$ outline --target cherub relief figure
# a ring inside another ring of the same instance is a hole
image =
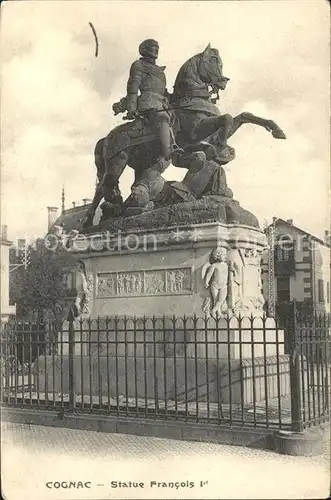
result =
[[[227,256],[227,250],[221,247],[213,250],[210,256],[210,262],[203,267],[202,271],[202,275],[205,285],[210,291],[212,301],[207,299],[204,308],[208,313],[208,308],[212,317],[224,317],[224,314],[227,310],[228,280],[229,274]]]

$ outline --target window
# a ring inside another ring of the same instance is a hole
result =
[[[285,235],[283,235],[278,238],[276,246],[276,260],[281,261],[289,261],[294,259],[294,252],[293,243],[292,239]]]
[[[278,303],[282,302],[282,303],[286,302],[290,302],[290,281],[289,277],[278,277],[277,280],[277,301]]]
[[[285,248],[285,249],[280,246],[277,246],[277,260],[280,261],[288,261],[289,259],[289,250]]]
[[[319,279],[318,282],[318,302],[323,303],[325,299],[324,298],[324,283],[322,279]]]
[[[327,282],[327,303],[330,303],[330,282]]]

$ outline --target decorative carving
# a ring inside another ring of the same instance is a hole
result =
[[[175,293],[182,292],[185,286],[184,284],[185,274],[182,270],[178,269],[170,271],[167,271],[167,290],[172,293]]]
[[[227,250],[224,248],[218,248],[213,250],[210,256],[210,263],[203,266],[202,275],[205,285],[210,291],[211,299],[205,301],[203,308],[206,313],[210,313],[214,317],[222,317],[228,308],[227,302],[228,290],[228,278],[229,274],[227,258]]]
[[[255,272],[252,277],[256,279],[251,279],[251,287],[250,292],[246,300],[246,307],[250,309],[253,312],[262,312],[264,304],[265,304],[265,300],[262,293],[262,289],[261,268],[259,267],[255,267],[251,266]]]
[[[78,261],[78,267],[76,270],[76,295],[73,306],[74,311],[74,315],[76,318],[82,315],[90,315],[90,310],[93,297],[93,273],[89,272],[86,272],[85,265],[83,261]]]
[[[103,295],[114,295],[116,294],[115,289],[115,281],[113,276],[109,276],[104,278],[99,278],[98,285],[98,291]]]
[[[130,273],[117,273],[117,295],[139,295],[142,291],[142,278],[139,272],[134,272]]]
[[[227,250],[224,248],[217,248],[211,253],[209,262],[203,266],[202,275],[206,288],[209,289],[210,296],[205,299],[202,310],[208,315],[221,318],[226,314],[243,315],[253,313],[262,313],[263,309],[264,301],[261,288],[262,288],[260,261],[260,252],[254,248],[247,249],[233,248]]]
[[[243,305],[246,310],[249,309],[254,315],[258,312],[262,312],[265,301],[262,293],[261,266],[260,268],[261,254],[256,248],[247,248],[244,250],[245,260],[244,287],[245,291]]]
[[[147,270],[131,272],[117,272],[98,275],[97,297],[105,297],[142,296],[169,294],[184,294],[191,293],[191,268],[169,268],[171,269],[151,270]]]
[[[159,271],[151,272],[151,271],[145,273],[145,292],[152,295],[165,292],[165,278],[164,273],[163,271]]]
[[[261,258],[261,256],[257,249],[253,248],[246,248],[243,250],[246,263],[249,265],[259,266]]]
[[[229,277],[228,298],[228,306],[231,311],[235,314],[239,312],[243,305],[243,294],[244,272],[245,262],[243,254],[240,249],[231,249],[228,254]]]
[[[245,257],[257,257],[258,253],[257,249],[253,248],[246,248],[243,250],[244,252]]]
[[[91,272],[87,272],[85,276],[86,278],[85,298],[82,304],[81,310],[81,314],[89,316],[91,313],[91,305],[93,297],[93,273]]]

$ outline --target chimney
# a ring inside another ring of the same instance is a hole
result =
[[[76,207],[76,202],[72,202],[73,209],[74,208]]]
[[[48,213],[48,230],[50,230],[57,218],[58,207],[47,207]]]
[[[25,247],[26,243],[26,239],[24,238],[19,238],[17,241],[17,246],[20,248]]]
[[[7,228],[8,230],[7,225],[2,225],[1,228],[1,239],[3,240],[7,240],[8,237]]]
[[[330,245],[330,231],[326,230],[325,231],[325,235],[324,239],[326,244]]]
[[[286,221],[289,225],[293,225],[293,219],[287,219]]]
[[[83,204],[84,206],[92,202],[92,200],[88,198],[85,198],[81,201],[83,201]]]

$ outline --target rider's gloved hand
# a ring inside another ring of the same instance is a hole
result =
[[[127,120],[133,120],[139,117],[139,113],[138,115],[137,111],[128,111],[126,117]]]

